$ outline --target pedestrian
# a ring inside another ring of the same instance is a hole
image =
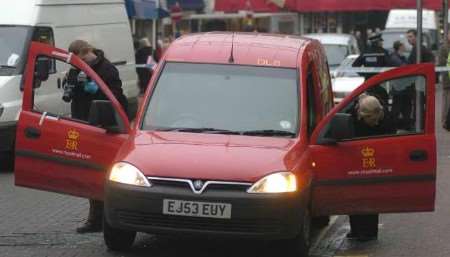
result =
[[[362,34],[360,30],[356,30],[355,35],[355,37],[357,41],[358,47],[361,52],[364,52],[365,48],[365,41],[362,36]]]
[[[383,40],[381,34],[373,34],[369,39],[369,43],[370,43],[363,53],[362,52],[354,62],[352,66],[355,67],[388,67],[390,62],[389,57],[388,51],[383,48]],[[387,92],[384,88],[380,86],[376,86],[371,89],[372,93],[377,95],[383,104],[387,104],[388,99],[389,97]],[[366,80],[377,74],[375,73],[358,73],[363,76]]]
[[[413,78],[410,79],[404,78],[400,80],[395,80],[391,82],[392,87],[389,93],[392,97],[392,116],[397,128],[398,129],[410,130],[412,123],[411,113],[412,115],[413,105],[414,87],[415,79]],[[391,66],[396,67],[404,66],[408,64],[407,60],[404,55],[405,47],[403,43],[399,41],[395,41],[393,46],[394,50],[390,57],[390,62]]]
[[[377,97],[367,94],[363,94],[358,99],[352,111],[354,123],[355,135],[357,137],[364,137],[390,134],[394,134],[394,129],[391,117],[390,119],[388,110]],[[355,239],[359,241],[365,241],[376,240],[378,236],[379,213],[370,213],[369,214],[357,215],[351,215],[349,216],[351,231],[347,234],[347,238],[351,239]]]
[[[87,42],[83,40],[75,40],[70,45],[68,50],[79,57],[90,66],[105,83],[119,102],[127,114],[128,101],[122,91],[122,83],[117,69],[105,56],[103,51],[92,46]],[[93,100],[107,100],[106,95],[101,91],[96,83],[88,79],[85,82],[77,84],[73,91],[73,96],[71,100],[71,114],[73,118],[87,121],[91,104]],[[78,233],[98,232],[102,230],[103,212],[103,201],[89,199],[89,213],[87,221],[80,227],[76,229]],[[70,80],[77,80],[80,70],[71,69],[68,74],[73,78],[67,78]]]
[[[151,57],[153,61],[153,49],[151,44],[148,38],[145,37],[139,40],[139,47],[135,54],[136,65],[137,64],[147,64],[151,63],[150,59]],[[152,73],[151,69],[147,68],[137,67],[136,70],[138,77],[138,82],[141,94],[144,93],[151,78]]]
[[[413,29],[411,29],[407,31],[407,39],[409,43],[413,46],[411,53],[408,59],[408,64],[413,64],[417,63],[417,30]],[[422,44],[421,47],[421,63],[434,63],[435,58],[431,51]]]
[[[406,65],[408,63],[406,58],[404,54],[406,50],[406,48],[404,44],[400,41],[395,41],[393,45],[393,49],[394,49],[393,53],[391,54],[389,59],[390,65],[390,66],[394,67],[398,67]]]
[[[443,128],[450,131],[450,119],[449,115],[450,105],[450,72],[445,72],[441,74],[442,91],[442,111],[441,120]],[[450,67],[450,50],[449,52],[450,44],[450,34],[449,32],[447,39],[448,44],[442,44],[439,50],[439,54],[438,58],[439,66],[445,66]]]

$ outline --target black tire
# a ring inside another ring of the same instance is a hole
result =
[[[283,246],[286,252],[284,256],[295,257],[309,257],[309,251],[311,243],[311,221],[310,210],[306,209],[303,214],[300,232],[295,238],[284,241]]]
[[[105,219],[104,218],[103,227],[104,241],[109,250],[116,251],[125,251],[130,249],[134,242],[136,236],[136,232],[134,231],[128,231],[120,229],[113,228],[107,223]]]
[[[316,217],[313,217],[312,220],[312,224],[314,228],[316,228],[320,229],[324,228],[328,226],[330,221],[330,217],[328,216],[320,216]]]

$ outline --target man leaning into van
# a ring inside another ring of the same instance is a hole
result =
[[[78,56],[92,68],[96,72],[109,88],[127,113],[128,104],[127,99],[123,93],[121,80],[117,69],[105,56],[103,51],[95,48],[85,41],[81,40],[76,40],[70,44],[68,51]],[[63,99],[68,102],[71,101],[71,114],[73,118],[87,121],[89,113],[90,105],[93,100],[106,100],[107,98],[99,88],[95,82],[89,79],[78,70],[71,69],[67,75],[67,84],[76,85],[72,87],[65,87]],[[85,224],[77,229],[78,233],[98,232],[102,230],[103,201],[89,200],[90,205],[88,218]]]

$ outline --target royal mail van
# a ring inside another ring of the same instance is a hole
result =
[[[118,67],[123,84],[124,93],[130,101],[131,113],[137,109],[137,96],[139,92],[137,85],[137,77],[133,67],[134,61],[134,53],[128,19],[126,14],[123,0],[16,0],[14,1],[0,1],[0,9],[2,13],[0,17],[0,150],[0,156],[11,153],[14,147],[15,129],[22,102],[22,93],[20,88],[25,70],[26,57],[31,41],[41,41],[60,48],[67,49],[70,43],[76,39],[85,39],[94,46],[103,50],[107,58]],[[67,71],[65,65],[54,66],[48,80],[36,89],[36,105],[46,108],[52,108],[55,113],[66,114],[70,113],[70,104],[64,103],[57,99],[63,89],[57,87],[59,78]]]
[[[87,65],[71,53],[42,44],[31,43],[24,80],[23,108],[18,123],[16,146],[15,185],[101,200],[105,201],[104,240],[111,250],[124,250],[131,247],[138,231],[157,235],[168,234],[280,240],[287,255],[308,254],[311,217],[344,214],[365,214],[433,211],[435,199],[436,157],[434,98],[434,66],[429,64],[407,66],[374,76],[333,107],[333,97],[325,53],[318,41],[294,36],[250,33],[222,33],[189,34],[175,41],[170,47],[155,71],[135,122],[132,126],[117,101],[107,87]],[[38,59],[44,57],[79,68],[99,84],[110,100],[92,102],[89,123],[35,109],[33,99],[35,82],[46,78],[46,68]],[[375,136],[363,136],[354,129],[355,118],[351,111],[357,99],[375,88],[392,92],[399,85],[406,86],[413,97],[411,119],[408,125],[392,123],[393,131]]]

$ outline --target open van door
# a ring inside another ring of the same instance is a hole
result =
[[[45,44],[32,42],[29,50],[23,85],[23,104],[17,126],[16,143],[15,176],[15,185],[101,200],[103,196],[103,189],[106,173],[110,168],[119,149],[127,139],[130,131],[130,126],[126,114],[106,85],[94,71],[78,57],[72,54]],[[110,117],[115,117],[118,126],[112,129],[99,122],[100,118],[96,117],[88,122],[58,115],[58,110],[44,109],[35,102],[35,88],[39,87],[48,86],[59,92],[62,98],[64,91],[59,83],[65,78],[60,78],[57,85],[46,85],[48,63],[59,62],[58,66],[83,72],[98,85],[109,100],[100,103],[91,105],[91,113],[96,113],[96,107],[109,105]]]
[[[435,73],[433,64],[421,64],[402,67],[375,76],[368,80],[332,110],[317,127],[312,136],[312,155],[315,166],[315,184],[313,190],[313,210],[315,215],[392,213],[434,211],[436,184],[436,150],[435,127]],[[386,125],[392,128],[383,133],[361,136],[360,127],[353,125],[361,121],[361,116],[355,115],[357,100],[362,94],[375,95],[383,106]]]

